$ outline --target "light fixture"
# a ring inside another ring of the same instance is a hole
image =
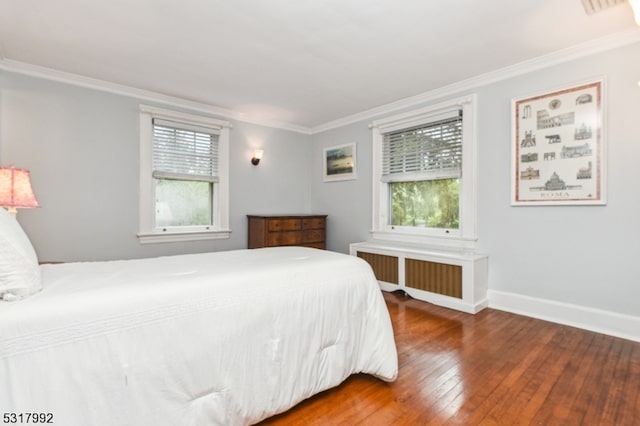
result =
[[[640,27],[640,0],[628,0],[631,7],[633,11],[636,24]]]
[[[6,208],[13,217],[16,217],[17,212],[17,208],[31,208],[40,207],[31,187],[29,171],[22,169],[17,169],[12,166],[5,168],[0,168],[0,206]]]
[[[254,152],[251,162],[253,165],[258,165],[263,155],[264,151],[265,150],[260,149],[256,149]]]

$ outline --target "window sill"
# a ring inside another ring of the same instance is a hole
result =
[[[376,240],[391,241],[401,243],[406,243],[424,246],[437,247],[448,249],[452,249],[475,250],[477,238],[473,238],[456,235],[439,235],[402,232],[403,231],[387,231],[371,230],[371,237]]]
[[[214,231],[201,231],[179,232],[153,232],[141,233],[137,234],[140,244],[148,244],[174,242],[199,241],[203,240],[230,239],[231,230],[218,230]]]

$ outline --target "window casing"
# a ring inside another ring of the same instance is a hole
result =
[[[373,132],[373,204],[372,233],[374,238],[456,248],[474,248],[476,239],[475,116],[476,99],[473,95],[375,121],[371,125]]]
[[[141,243],[147,243],[209,239],[228,238],[230,234],[228,223],[228,176],[229,122],[147,106],[140,106],[140,231],[138,235]]]

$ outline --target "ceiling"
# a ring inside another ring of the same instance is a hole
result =
[[[636,28],[630,7],[625,3],[588,16],[580,0],[153,0],[54,0],[0,0],[0,64],[28,64],[222,108],[238,116],[310,129],[358,113],[587,42]]]

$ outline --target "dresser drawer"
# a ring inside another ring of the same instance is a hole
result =
[[[315,242],[311,243],[308,243],[303,246],[308,247],[315,248],[324,250],[326,249],[326,245],[325,242]]]
[[[303,231],[302,236],[303,234],[303,243],[308,244],[306,243],[324,242],[325,238],[325,234],[324,230],[320,229],[312,230],[314,229],[311,230]]]
[[[306,218],[302,220],[302,229],[325,229],[325,225],[326,221],[325,218]]]
[[[302,243],[302,236],[300,232],[292,231],[287,231],[283,232],[272,232],[268,234],[267,239],[267,245],[271,247],[276,246],[298,245]]]
[[[268,219],[268,231],[271,232],[285,231],[300,230],[301,228],[301,220],[294,218],[278,218],[274,219]]]

